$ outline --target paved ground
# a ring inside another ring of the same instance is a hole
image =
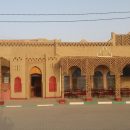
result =
[[[1,108],[0,111],[0,130],[130,130],[130,105],[122,104],[104,105],[100,105],[93,104],[89,105],[76,105],[72,106],[68,105],[57,105],[50,107],[32,107],[12,108]]]
[[[38,104],[53,104],[58,105],[58,100],[60,99],[53,99],[49,98],[51,99],[36,98],[30,98],[32,99],[22,100],[13,100],[5,101],[5,105],[19,105],[28,106],[32,106]],[[107,97],[103,98],[93,98],[92,104],[93,103],[97,103],[99,101],[103,102],[106,101],[106,102],[109,101],[115,102],[114,97]],[[66,98],[65,101],[66,99],[66,104],[69,104],[69,102],[81,102],[85,101],[81,98]],[[130,103],[130,97],[123,97],[121,102],[129,101]]]

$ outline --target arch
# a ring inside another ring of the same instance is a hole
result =
[[[81,75],[81,69],[80,68],[76,66],[72,66],[69,70],[70,76],[70,89],[72,89],[72,91],[83,90],[87,89],[86,88],[86,81],[85,76]]]
[[[127,64],[123,69],[123,76],[130,76],[130,64]]]
[[[102,89],[103,87],[103,75],[101,71],[95,71],[94,76],[94,89]]]
[[[41,69],[36,66],[35,66],[31,68],[30,74],[42,74],[41,70],[39,70]]]
[[[125,65],[122,71],[121,82],[121,88],[130,88],[130,64],[126,64],[128,65]]]
[[[74,66],[72,67],[71,67],[69,71],[70,71],[71,81],[70,80],[71,84],[71,88],[73,91],[79,88],[80,85],[78,83],[78,79],[81,75],[81,69],[79,67],[75,66]]]
[[[77,97],[82,95],[86,95],[86,76],[85,76],[81,74],[81,70],[80,67],[76,66],[71,66],[69,69],[69,74],[68,76],[64,76],[64,96],[70,97],[74,98],[72,97]]]
[[[107,84],[111,82],[108,81],[108,79],[110,79],[109,77],[107,80],[107,74],[110,70],[108,66],[104,65],[100,65],[96,67],[94,71],[94,88],[97,89],[108,89],[108,87],[111,87]]]
[[[76,67],[71,70],[72,74],[72,77],[80,77],[81,75],[81,69],[77,67],[76,69]]]
[[[49,92],[56,92],[57,91],[57,87],[56,78],[55,76],[51,76],[49,79]]]
[[[81,74],[84,74],[83,66],[80,65],[82,64],[75,64],[77,65],[73,64],[69,66],[67,72],[67,74],[71,74],[69,73],[75,68],[79,68],[81,70]]]
[[[31,68],[30,73],[30,77],[31,91],[31,97],[42,97],[42,74],[41,69],[36,66],[35,66]]]
[[[93,74],[94,74],[96,69],[100,67],[104,67],[108,69],[109,70],[110,70],[110,66],[108,64],[96,63],[92,63],[95,64],[93,68]]]
[[[73,73],[72,72],[76,70],[74,69],[79,69],[81,72],[81,68],[78,66],[71,66],[69,69],[69,73]]]
[[[14,92],[22,92],[22,88],[21,79],[20,77],[16,77],[14,81]]]
[[[98,69],[102,70],[104,68],[108,70],[110,70],[108,65],[100,64],[95,67],[94,68],[94,72],[95,74],[95,70]]]

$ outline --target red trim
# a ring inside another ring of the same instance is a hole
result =
[[[115,101],[122,101],[122,98],[121,97],[117,97],[116,96]]]
[[[85,99],[85,101],[90,102],[93,100],[92,97],[89,97]]]

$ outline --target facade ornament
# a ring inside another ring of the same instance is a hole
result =
[[[107,48],[109,47],[102,47],[98,53],[97,52],[97,57],[112,57],[112,52],[110,51],[111,50]]]

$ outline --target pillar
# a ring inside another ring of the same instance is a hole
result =
[[[64,104],[65,103],[64,94],[64,78],[63,69],[61,67],[61,100],[60,98],[58,102],[61,104]]]
[[[0,66],[0,100],[2,100],[2,77],[1,68],[1,64]]]
[[[106,71],[103,71],[103,89],[107,89],[108,88],[107,83],[107,75]]]
[[[120,87],[120,82],[121,78],[120,80],[120,74],[116,74],[115,77],[116,88],[115,89],[115,100],[117,101],[121,101]]]
[[[4,105],[4,100],[2,96],[2,89],[1,91],[2,83],[2,78],[1,65],[1,60],[0,63],[0,105]]]
[[[62,82],[61,80],[62,84],[61,89],[62,95],[62,99],[64,99],[64,75],[62,73]]]
[[[88,101],[92,101],[91,88],[92,90],[91,77],[90,75],[86,75],[86,99],[84,100]]]
[[[72,74],[70,74],[70,89],[71,91],[73,87],[72,86]]]

